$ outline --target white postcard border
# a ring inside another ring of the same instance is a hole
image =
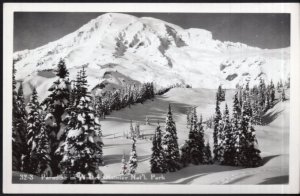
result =
[[[3,136],[3,192],[6,193],[102,193],[299,193],[299,172],[300,106],[299,96],[300,94],[300,71],[299,56],[300,52],[299,47],[300,43],[299,38],[300,33],[299,28],[299,4],[295,3],[222,3],[219,4],[215,3],[167,3],[149,3],[126,3],[122,4],[118,3],[5,3],[3,7],[3,43],[4,47],[3,54]],[[13,45],[13,11],[40,12],[152,12],[203,13],[291,13],[291,96],[290,103],[291,107],[290,114],[290,136],[289,185],[145,185],[135,184],[131,185],[125,184],[115,185],[84,185],[78,184],[74,185],[66,184],[12,184],[12,168],[11,163],[12,153],[11,144],[12,116],[11,112],[12,108],[12,70],[10,65],[12,65]]]

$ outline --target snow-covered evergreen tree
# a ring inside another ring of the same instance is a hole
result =
[[[240,87],[239,90],[239,94],[238,92],[239,96],[238,101],[240,105],[240,108],[242,108],[243,100],[243,87]]]
[[[37,159],[37,170],[35,173],[39,176],[43,176],[41,175],[48,176],[52,176],[51,161],[50,153],[51,153],[50,143],[49,138],[46,127],[45,122],[42,122],[41,130],[40,131],[36,138],[37,144],[37,145],[33,152],[35,155]]]
[[[14,138],[13,145],[13,157],[13,169],[18,170],[18,171],[22,170],[22,159],[26,153],[27,144],[26,143],[26,135],[27,129],[26,131],[27,123],[27,113],[25,109],[25,104],[22,85],[22,81],[19,86],[18,92],[13,92],[13,140]]]
[[[213,151],[214,157],[214,162],[219,162],[221,157],[220,158],[219,145],[220,141],[218,141],[218,137],[220,133],[222,116],[221,115],[218,97],[216,99],[216,106],[214,120],[214,129],[213,133],[214,147]]]
[[[249,87],[247,83],[246,92],[245,90],[246,96],[246,100],[244,101],[241,125],[241,131],[239,139],[240,139],[239,143],[240,147],[239,148],[239,162],[242,166],[249,167],[255,167],[260,166],[261,162],[260,151],[258,148],[257,143],[255,132],[255,130],[252,124],[252,111],[250,103],[249,91]]]
[[[271,79],[270,86],[270,98],[271,106],[275,105],[274,104],[275,98],[275,87],[273,82]]]
[[[266,98],[265,102],[264,111],[266,111],[271,108],[270,95],[268,91],[266,94]]]
[[[24,120],[23,121],[24,116],[22,116],[22,111],[18,103],[18,94],[16,91],[16,83],[15,76],[16,70],[13,64],[13,69],[12,88],[13,92],[12,99],[13,106],[12,111],[12,170],[15,171],[20,171],[22,166],[22,154],[24,154],[23,150],[21,149],[27,149],[22,145],[24,144],[23,139],[21,135],[22,135],[23,124]]]
[[[235,142],[233,136],[233,132],[234,134],[232,127],[229,116],[229,112],[227,104],[226,104],[225,108],[224,119],[224,126],[223,130],[225,135],[224,150],[223,159],[222,164],[229,165],[234,165],[235,146]]]
[[[235,111],[237,116],[240,116],[241,114],[241,106],[239,102],[238,96],[238,92],[236,92],[234,98],[233,106],[233,110]]]
[[[23,158],[23,171],[26,172],[31,173],[35,173],[35,172],[37,168],[37,163],[36,156],[34,156],[33,151],[36,147],[36,138],[40,131],[42,122],[41,119],[41,109],[40,105],[38,101],[38,97],[36,89],[34,87],[28,106],[27,129],[26,140],[27,140],[27,144],[26,153]]]
[[[100,183],[99,175],[101,175],[101,171],[99,169],[100,164],[102,164],[102,145],[100,124],[95,116],[95,112],[91,105],[91,97],[87,90],[87,83],[85,71],[83,66],[81,73],[80,82],[81,84],[79,89],[77,89],[79,101],[75,101],[79,105],[74,105],[67,108],[68,116],[66,117],[67,125],[65,130],[66,138],[64,142],[56,152],[62,156],[60,164],[61,169],[63,174],[69,177],[67,181],[70,181],[71,177],[75,177],[75,183]]]
[[[205,162],[204,158],[205,148],[204,131],[202,116],[201,114],[200,117],[198,124],[197,122],[198,129],[197,136],[198,145],[197,143],[197,145],[199,154],[199,159],[200,157],[199,163],[203,163]]]
[[[266,96],[265,98],[266,90],[266,86],[264,81],[261,77],[260,79],[259,88],[259,104],[261,108],[264,108],[265,106]]]
[[[24,97],[23,88],[22,82],[21,82],[18,90],[17,97],[17,103],[19,110],[20,119],[21,121],[18,127],[19,129],[20,136],[22,141],[22,148],[25,148],[26,146],[26,124],[27,112],[25,108],[25,101]]]
[[[184,140],[186,141],[183,143],[184,144],[180,146],[180,160],[183,167],[185,167],[190,164],[191,160],[190,162],[190,151],[188,143],[188,140]]]
[[[226,140],[225,142],[226,136],[225,127],[226,111],[223,111],[224,115],[223,116],[219,122],[217,138],[218,142],[217,149],[218,154],[217,157],[218,158],[217,161],[218,163],[222,163],[224,160],[224,155],[226,144]]]
[[[240,165],[239,160],[241,149],[240,139],[241,137],[241,113],[240,115],[241,110],[237,95],[237,93],[236,92],[234,99],[233,108],[233,112],[231,121],[232,133],[233,134],[232,137],[233,141],[232,141],[234,152],[233,156],[232,157],[233,161],[233,165],[237,166]]]
[[[151,173],[165,173],[167,170],[166,166],[163,164],[165,163],[164,160],[165,158],[163,149],[161,144],[162,136],[160,125],[158,125],[155,131],[152,142],[152,153],[150,161],[151,169]]]
[[[225,93],[224,88],[223,90],[221,85],[219,85],[217,94],[217,98],[219,102],[225,101]]]
[[[139,138],[141,135],[140,128],[140,124],[137,122],[135,125],[134,136],[135,138]]]
[[[203,164],[211,164],[213,163],[212,154],[211,156],[211,151],[210,146],[208,141],[205,146],[204,151]]]
[[[66,110],[69,105],[73,104],[76,98],[76,94],[75,89],[71,89],[71,84],[68,77],[69,73],[66,67],[65,61],[62,58],[58,63],[56,71],[56,75],[58,78],[48,90],[50,93],[48,97],[40,104],[45,107],[47,114],[51,114],[55,117],[56,123],[56,127],[48,127],[50,133],[49,137],[50,147],[50,156],[52,157],[53,163],[52,162],[54,176],[60,172],[58,166],[58,164],[61,158],[57,155],[55,155],[55,151],[56,151],[58,147],[60,142],[64,141],[65,135],[59,138],[58,135],[62,121],[62,117]]]
[[[281,96],[281,100],[282,102],[286,101],[286,97],[284,87],[282,90]]]
[[[197,122],[197,118],[196,109],[194,109],[191,118],[191,124],[190,128],[189,137],[186,144],[187,146],[184,153],[183,151],[182,153],[183,157],[186,157],[184,161],[182,157],[181,159],[185,162],[188,163],[192,163],[197,165],[203,163],[204,149],[205,146],[204,141],[204,132],[202,124],[202,120],[199,121],[201,122]],[[187,153],[187,155],[183,154],[186,153]]]
[[[71,90],[71,86],[68,77],[69,73],[66,67],[64,60],[60,59],[56,72],[56,76],[58,76],[58,78],[48,90],[49,92],[50,90],[50,95],[40,104],[45,106],[46,110],[54,115],[56,119],[57,125],[57,133],[59,130],[60,126],[60,122],[62,121],[61,117],[65,111],[69,104],[70,94]]]
[[[122,167],[121,165],[121,173],[122,175],[126,175],[128,171],[127,164],[127,163],[125,159],[125,155],[124,152],[121,160]]]
[[[187,128],[188,128],[191,122],[190,117],[190,112],[188,111],[186,115],[187,115]]]
[[[171,109],[171,105],[169,105],[169,109],[166,120],[165,132],[163,136],[162,143],[163,148],[165,152],[165,163],[168,170],[168,171],[173,172],[180,169],[180,156],[178,144],[178,140],[175,122],[174,122],[172,113]]]
[[[128,164],[129,166],[129,170],[130,174],[134,174],[136,173],[137,165],[138,167],[137,160],[136,144],[136,141],[134,137],[131,139],[133,140],[132,147],[129,160]]]

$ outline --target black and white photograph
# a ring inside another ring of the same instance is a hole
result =
[[[5,64],[10,82],[10,108],[6,113],[11,112],[9,130],[5,130],[9,138],[11,178],[6,180],[14,185],[31,184],[76,184],[121,185],[200,185],[277,185],[290,185],[290,164],[291,160],[290,145],[291,128],[291,102],[292,96],[291,85],[291,13],[271,13],[191,12],[128,11],[63,11],[50,9],[50,11],[16,11],[12,13],[12,51],[10,64]]]

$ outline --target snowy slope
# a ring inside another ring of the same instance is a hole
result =
[[[290,53],[289,48],[272,50],[255,48],[241,43],[223,42],[213,39],[211,32],[201,29],[185,29],[158,19],[146,17],[140,18],[124,14],[106,13],[92,20],[74,32],[67,35],[58,40],[49,43],[36,49],[14,52],[14,60],[17,71],[16,79],[24,81],[25,96],[30,94],[32,86],[36,86],[42,100],[47,95],[46,91],[54,79],[53,69],[55,69],[60,58],[64,58],[70,73],[70,78],[74,79],[79,68],[84,65],[87,69],[88,80],[91,89],[101,82],[105,73],[109,71],[118,71],[121,75],[130,77],[133,81],[146,82],[153,81],[158,87],[181,83],[190,84],[194,87],[214,89],[220,84],[232,89],[237,84],[244,84],[246,80],[250,80],[251,84],[257,82],[259,77],[263,77],[268,80],[272,79],[275,83],[280,79],[286,79],[290,71],[289,66]]]
[[[197,166],[191,165],[177,172],[165,174],[163,179],[155,180],[151,179],[150,166],[149,162],[151,154],[151,150],[152,142],[148,139],[143,140],[141,139],[137,140],[137,147],[138,161],[137,176],[142,176],[140,180],[135,180],[128,177],[128,181],[110,178],[120,175],[121,167],[121,159],[124,152],[128,161],[131,145],[131,140],[123,137],[123,133],[129,131],[129,126],[130,120],[141,123],[141,133],[148,138],[153,135],[158,120],[163,128],[168,107],[168,103],[172,103],[172,108],[174,119],[176,123],[179,145],[181,145],[187,139],[189,130],[186,126],[186,111],[196,105],[198,115],[202,114],[204,121],[213,114],[215,106],[214,96],[216,91],[208,89],[173,89],[164,95],[158,96],[152,101],[148,100],[143,104],[138,104],[120,111],[114,112],[104,120],[101,123],[104,136],[104,149],[103,149],[105,165],[101,169],[106,176],[105,183],[164,183],[187,184],[279,184],[288,182],[289,154],[289,101],[277,103],[274,107],[267,112],[263,119],[268,124],[265,126],[256,126],[256,132],[260,150],[262,151],[261,155],[263,159],[263,166],[256,168],[247,168],[216,165],[201,165]],[[229,107],[231,114],[234,91],[226,91],[226,101]],[[205,139],[209,141],[212,147],[212,129],[205,129]],[[146,115],[149,119],[151,125],[145,125],[145,121]],[[221,112],[225,107],[225,102],[221,103]],[[188,103],[185,101],[189,99]]]

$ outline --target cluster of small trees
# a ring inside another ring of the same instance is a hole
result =
[[[184,144],[182,148],[181,149],[181,162],[183,166],[186,166],[191,163],[196,165],[201,164],[211,164],[212,162],[212,158],[210,148],[208,141],[207,142],[205,146],[204,131],[204,129],[202,120],[202,116],[200,116],[199,122],[197,116],[196,110],[194,107],[190,120],[190,129],[188,139]]]
[[[199,121],[195,108],[187,113],[187,125],[190,129],[188,139],[180,149],[181,153],[179,153],[175,123],[172,118],[171,108],[169,111],[166,123],[166,131],[162,133],[160,125],[157,126],[153,139],[152,154],[150,162],[152,173],[162,173],[175,171],[190,164],[210,164],[214,163],[233,166],[256,167],[262,165],[262,160],[256,137],[254,125],[259,123],[256,120],[258,114],[263,115],[257,112],[258,105],[265,112],[275,105],[275,89],[272,80],[269,85],[265,85],[264,81],[261,79],[259,86],[255,86],[250,89],[248,84],[243,88],[238,88],[234,97],[232,114],[230,119],[229,109],[226,103],[223,115],[220,110],[220,102],[225,100],[225,91],[220,85],[216,94],[216,107],[214,116],[205,122],[208,128],[213,128],[213,159],[208,141],[205,145],[204,132],[204,128],[201,115]],[[284,88],[281,89],[281,100],[285,97]],[[169,158],[173,157],[172,162]]]
[[[134,128],[132,122],[132,121],[131,119],[130,126],[129,134],[126,134],[127,139],[128,138],[132,138],[130,139],[135,138],[140,138],[141,134],[140,129],[140,124],[137,122],[136,121]]]
[[[276,101],[280,101],[278,100],[284,101],[286,100],[285,93],[285,89],[281,82],[278,83],[279,87],[277,92],[281,94],[280,95],[276,100],[276,91],[275,86],[272,80],[271,80],[269,84],[266,84],[264,80],[261,77],[258,85],[254,85],[252,88],[246,87],[250,89],[246,90],[242,87],[239,87],[239,99],[240,105],[241,107],[243,102],[246,98],[247,93],[249,93],[249,101],[253,112],[252,117],[252,123],[259,125],[264,125],[262,118],[266,111],[270,109],[275,105]]]
[[[138,156],[136,150],[136,138],[134,137],[132,137],[132,146],[130,155],[128,163],[127,163],[125,159],[125,155],[124,153],[121,162],[122,162],[121,173],[122,175],[126,175],[127,173],[134,174],[136,173],[136,170],[138,166]]]
[[[243,90],[243,94],[241,102],[238,98],[238,93],[235,94],[234,101],[232,117],[230,120],[227,104],[226,103],[225,110],[222,117],[220,110],[220,103],[217,97],[216,101],[216,105],[214,121],[214,130],[213,134],[214,144],[214,162],[220,163],[226,165],[239,166],[252,167],[256,167],[261,165],[260,151],[258,148],[258,143],[256,137],[255,130],[253,124],[253,109],[251,106],[251,102],[249,85],[247,84],[245,89]]]
[[[207,142],[205,146],[204,133],[204,129],[202,123],[202,117],[200,117],[199,123],[197,117],[196,110],[193,111],[193,115],[191,118],[191,123],[189,137],[183,146],[179,150],[178,142],[176,126],[172,116],[171,108],[169,105],[169,110],[167,116],[165,130],[163,133],[159,124],[156,128],[152,142],[152,153],[150,161],[151,169],[151,173],[160,173],[173,172],[178,170],[186,166],[191,163],[196,165],[201,164],[212,164],[212,158],[209,143]]]
[[[99,96],[96,96],[94,102],[94,107],[97,112],[98,115],[104,118],[113,111],[115,110],[119,110],[126,107],[130,107],[132,105],[136,103],[143,103],[147,100],[149,99],[153,99],[155,95],[154,92],[154,87],[152,82],[148,82],[150,83],[145,83],[140,86],[133,85],[129,85],[124,88],[120,89],[117,89],[113,91],[107,91]]]
[[[285,88],[290,88],[290,77],[289,75],[283,83],[282,79],[280,79],[277,83],[277,87],[276,87],[278,92],[280,93]]]
[[[13,104],[13,170],[26,172],[41,176],[43,175],[50,176],[61,174],[65,175],[70,182],[71,177],[77,179],[71,183],[83,183],[100,182],[98,174],[102,174],[98,167],[102,162],[102,142],[101,138],[102,134],[99,122],[95,112],[92,106],[92,98],[87,89],[86,73],[83,67],[78,73],[75,85],[71,88],[68,76],[68,71],[63,60],[60,60],[56,74],[58,78],[49,89],[50,94],[40,105],[36,89],[34,87],[28,106],[28,113],[25,109],[24,98],[21,84],[19,88],[19,97],[15,90],[15,76],[13,76],[13,90],[14,88]]]
[[[180,153],[178,143],[177,132],[175,123],[173,119],[172,110],[171,112],[171,107],[169,104],[169,110],[167,114],[166,121],[165,130],[163,134],[162,134],[160,126],[158,125],[155,132],[153,139],[152,153],[150,161],[151,167],[151,172],[153,173],[157,173],[174,172],[180,169],[181,168]]]
[[[172,85],[171,85],[167,87],[159,89],[160,90],[157,90],[155,94],[158,95],[162,95],[164,94],[173,88],[192,88],[192,86],[188,84],[183,84],[177,83]]]

